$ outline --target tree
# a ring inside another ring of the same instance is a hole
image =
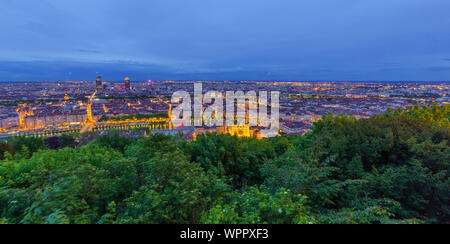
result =
[[[450,128],[435,122],[444,120],[442,115],[447,113],[449,107],[415,107],[402,110],[389,111],[386,115],[373,117],[369,119],[356,120],[351,117],[327,115],[322,122],[317,123],[302,150],[315,150],[318,162],[323,162],[332,156],[334,160],[330,166],[338,168],[330,178],[341,181],[352,180],[360,180],[363,184],[349,187],[336,198],[337,207],[350,207],[358,199],[371,198],[375,199],[388,198],[400,203],[402,208],[393,212],[397,218],[425,218],[430,222],[445,222],[449,215],[448,204],[448,196],[449,180],[448,163],[450,158],[449,150]]]
[[[28,149],[30,154],[31,154],[40,150],[43,150],[48,148],[46,147],[43,139],[38,137],[14,137],[7,140],[8,143],[12,146],[13,150],[14,153],[18,153],[23,152],[24,147]]]
[[[14,154],[14,151],[12,145],[6,142],[0,141],[0,160],[4,160],[5,157],[4,156],[6,152],[11,153],[9,154]]]
[[[136,176],[133,161],[122,158],[120,153],[98,147],[87,146],[79,149],[64,149],[57,151],[50,150],[37,152],[29,159],[23,158],[5,162],[0,167],[0,209],[1,217],[7,218],[10,223],[55,223],[59,222],[68,223],[95,223],[107,210],[108,204],[115,200],[120,201],[130,196],[135,188]]]
[[[139,177],[143,178],[141,186],[130,198],[126,199],[122,207],[125,211],[118,216],[118,223],[187,223],[189,224],[198,223],[202,212],[209,208],[212,203],[220,199],[228,190],[228,186],[221,181],[216,176],[204,172],[198,163],[190,163],[185,156],[179,150],[169,153],[157,153],[155,157],[150,160],[139,165],[141,173]]]
[[[201,222],[207,224],[294,224],[310,224],[316,222],[304,205],[307,197],[297,194],[292,194],[289,190],[281,188],[273,195],[263,186],[261,187],[251,187],[247,190],[240,192],[234,192],[231,203],[219,205],[217,205],[208,211],[204,213]]]
[[[230,179],[234,188],[240,188],[246,185],[253,185],[262,183],[263,180],[260,173],[260,169],[266,160],[276,156],[273,146],[267,141],[259,141],[255,139],[233,137],[229,135],[219,135],[212,134],[208,135],[200,135],[197,140],[190,143],[183,148],[184,152],[191,156],[190,161],[199,163],[207,171],[211,170],[221,177]]]
[[[65,135],[61,135],[63,136],[55,137],[49,137],[44,140],[46,146],[50,149],[59,149],[67,147],[71,147],[73,148],[76,144],[75,140],[73,136]]]

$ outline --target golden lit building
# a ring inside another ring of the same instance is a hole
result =
[[[233,136],[242,137],[247,138],[254,137],[255,133],[254,130],[252,130],[248,124],[247,125],[241,126],[234,125],[234,126],[225,127],[225,133],[229,134]]]
[[[69,99],[67,92],[67,89],[65,89],[64,100],[66,101],[70,100]]]
[[[131,78],[127,77],[125,79],[125,89],[127,90],[131,90],[131,84],[130,79]]]
[[[250,138],[254,137],[257,138],[262,136],[257,134],[255,129],[253,129],[247,124],[248,125],[240,126],[236,125],[232,126],[226,126],[210,128],[196,128],[194,133],[193,134],[194,140],[196,140],[196,137],[199,135],[210,133],[224,134],[228,134],[232,136],[236,136],[242,138]]]

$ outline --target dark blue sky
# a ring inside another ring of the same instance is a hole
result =
[[[102,74],[105,80],[121,80],[128,75],[134,80],[368,80],[450,80],[450,0],[444,0],[103,0],[0,0],[0,81],[35,80],[92,80],[98,74]]]

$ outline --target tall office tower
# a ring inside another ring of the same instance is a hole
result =
[[[98,89],[102,89],[102,77],[100,76],[99,75],[96,79],[96,88]]]
[[[68,94],[67,93],[67,89],[65,89],[64,99],[65,101],[69,100]]]
[[[131,78],[127,77],[125,79],[125,89],[127,90],[131,90],[131,86],[130,79]]]

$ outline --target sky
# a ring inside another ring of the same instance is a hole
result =
[[[450,81],[450,1],[446,0],[182,0],[0,0],[0,81],[71,80],[93,80],[98,75],[102,75],[104,80],[121,80],[128,75],[133,80],[276,80],[309,81],[313,80],[370,81]]]

